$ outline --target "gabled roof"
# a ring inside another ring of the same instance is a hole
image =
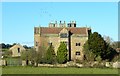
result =
[[[22,46],[23,45],[17,44],[13,46],[8,50],[16,49],[14,48],[20,48],[24,50],[26,49]]]
[[[63,28],[64,27],[40,27],[40,33],[43,34],[59,34],[60,32]],[[66,27],[67,30],[74,34],[87,34],[88,32],[86,31],[90,29],[89,28],[83,27],[79,28],[73,27]]]
[[[43,34],[57,34],[63,29],[61,28],[55,28],[49,27],[51,28],[47,27],[41,27],[40,29],[40,33]]]

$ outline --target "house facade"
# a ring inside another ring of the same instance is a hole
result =
[[[91,31],[91,29],[87,27],[76,27],[76,21],[71,21],[68,23],[67,24],[64,20],[63,24],[60,20],[60,24],[59,22],[58,24],[56,20],[55,23],[51,22],[47,25],[50,27],[34,27],[34,46],[37,52],[39,47],[39,46],[44,45],[42,44],[47,45],[52,44],[54,48],[56,54],[57,56],[57,51],[60,44],[60,42],[65,42],[67,46],[68,52],[69,61],[70,60],[74,60],[79,59],[77,60],[82,60],[84,55],[83,52],[83,46],[88,39],[89,34]]]
[[[12,52],[12,57],[17,57],[21,56],[21,52],[24,51],[25,51],[25,49],[22,45],[18,44],[17,44],[13,46],[8,50]]]

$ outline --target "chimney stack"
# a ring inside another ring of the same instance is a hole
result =
[[[64,23],[65,25],[65,20]]]
[[[55,24],[57,24],[57,21],[55,21]]]
[[[60,23],[61,25],[61,20]]]

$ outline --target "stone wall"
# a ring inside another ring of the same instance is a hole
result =
[[[83,65],[78,63],[68,63],[64,64],[52,64],[54,65],[50,64],[38,64],[38,67],[57,67],[61,68],[72,67],[83,67]]]
[[[49,37],[48,39],[50,44],[51,42],[53,46],[56,54],[57,56],[57,51],[60,44],[60,40],[59,42],[60,38],[58,37]]]
[[[26,66],[26,61],[23,60],[22,62],[22,66]]]
[[[0,66],[5,66],[7,64],[6,61],[7,60],[2,60],[1,58],[0,62]]]
[[[114,67],[112,68],[120,68],[120,62],[114,62],[112,66]]]
[[[77,60],[82,60],[83,58],[83,54],[84,56],[83,51],[83,46],[87,40],[87,37],[81,36],[82,37],[72,36],[71,39],[71,56],[72,60],[79,59]],[[78,51],[80,51],[80,55],[76,55],[77,50]],[[76,46],[76,43],[80,43],[80,46]]]

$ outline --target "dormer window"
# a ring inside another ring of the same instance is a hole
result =
[[[66,33],[61,33],[60,36],[60,38],[67,38],[68,36],[68,34]]]

